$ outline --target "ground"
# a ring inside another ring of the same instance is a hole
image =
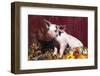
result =
[[[41,51],[41,46],[34,43],[29,47],[28,56],[28,60],[50,60],[63,59],[83,59],[88,58],[88,51],[86,47],[80,48],[78,48],[78,47],[74,49],[74,51],[71,49],[69,49],[67,48],[64,53],[62,57],[63,58],[59,58],[59,54],[55,55],[53,55],[54,50],[49,48],[50,49],[42,49]],[[43,54],[42,51],[43,51],[45,50],[45,51]]]

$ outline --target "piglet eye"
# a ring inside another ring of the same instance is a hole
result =
[[[46,29],[49,30],[49,28]]]
[[[57,30],[54,31],[57,32]]]

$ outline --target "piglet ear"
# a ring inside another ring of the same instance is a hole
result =
[[[51,26],[50,25],[51,23],[47,20],[45,19],[43,20],[46,25],[47,28]]]
[[[59,27],[60,30],[65,30],[66,29],[66,25],[62,25],[60,26]]]

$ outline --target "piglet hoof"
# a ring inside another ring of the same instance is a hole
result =
[[[61,56],[59,56],[58,59],[63,59],[63,57]]]
[[[51,54],[54,56],[56,56],[56,54]]]
[[[53,55],[53,59],[57,59],[57,55]]]
[[[63,59],[63,57],[59,57],[58,59]]]
[[[55,53],[52,53],[53,56],[57,56],[57,53],[53,52]]]

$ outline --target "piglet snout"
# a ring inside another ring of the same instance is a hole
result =
[[[52,32],[48,32],[47,35],[48,37],[52,38],[53,37],[53,33]]]
[[[46,37],[47,41],[52,40],[54,38],[49,34],[47,34]]]

